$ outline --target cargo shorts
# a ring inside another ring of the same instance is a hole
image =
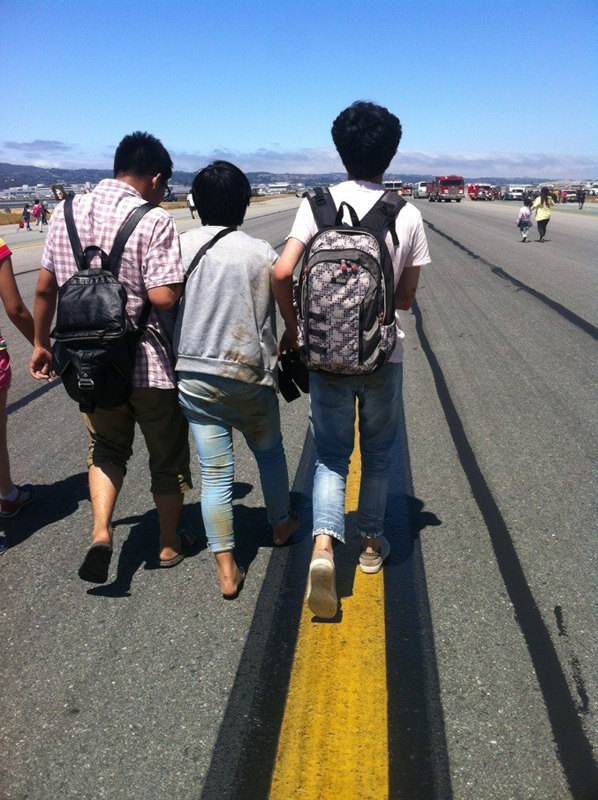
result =
[[[90,438],[87,460],[88,467],[109,463],[121,466],[125,475],[127,462],[132,456],[135,424],[139,424],[149,455],[149,466],[151,477],[151,493],[159,495],[167,495],[183,493],[192,488],[188,428],[187,422],[180,409],[176,389],[163,389],[139,387],[133,389],[129,402],[111,409],[97,409],[91,414],[82,413]]]

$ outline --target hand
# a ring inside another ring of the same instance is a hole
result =
[[[285,329],[280,341],[279,348],[279,356],[283,353],[288,350],[298,350],[297,335],[297,331],[295,330],[294,334]]]
[[[38,380],[44,380],[51,382],[55,376],[55,373],[52,369],[52,354],[50,350],[40,346],[35,346],[30,363],[30,373],[32,377]]]

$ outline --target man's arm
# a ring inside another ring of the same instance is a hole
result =
[[[404,268],[395,292],[395,308],[401,310],[406,310],[410,309],[415,298],[417,288],[420,274],[420,266],[409,267]]]
[[[58,288],[54,273],[42,267],[40,271],[35,292],[33,312],[34,320],[34,349],[30,363],[30,375],[39,380],[52,381],[52,357],[50,341],[50,331],[56,305],[56,300]]]
[[[183,294],[183,283],[177,283],[148,289],[147,295],[150,302],[158,311],[165,311],[173,307]]]
[[[297,321],[296,314],[293,304],[293,272],[305,250],[305,245],[297,239],[289,238],[281,256],[274,266],[271,281],[272,289],[286,328],[281,338],[279,349],[280,354],[288,349],[297,349]]]

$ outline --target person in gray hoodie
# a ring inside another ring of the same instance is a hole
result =
[[[226,600],[236,598],[243,585],[246,571],[235,562],[232,500],[234,469],[232,429],[239,429],[256,458],[269,521],[274,529],[274,544],[284,544],[300,524],[290,507],[288,472],[282,440],[277,392],[277,343],[274,300],[271,288],[271,273],[278,256],[267,242],[253,238],[238,230],[243,221],[251,196],[250,184],[242,171],[229,162],[215,161],[196,174],[192,187],[194,204],[203,225],[180,235],[182,259],[187,273],[187,283],[177,318],[174,339],[179,402],[191,429],[201,467],[201,504],[209,551],[214,552],[221,591]]]

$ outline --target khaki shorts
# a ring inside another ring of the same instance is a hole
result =
[[[138,423],[144,437],[149,455],[149,467],[151,475],[151,493],[161,495],[167,495],[183,493],[192,487],[190,471],[190,455],[187,423],[180,409],[175,389],[140,388],[134,388],[130,399],[127,403],[112,409],[96,409],[92,414],[82,414],[89,433],[90,439],[87,461],[87,466],[109,463],[120,465],[125,473],[127,463],[131,456],[136,423]]]

